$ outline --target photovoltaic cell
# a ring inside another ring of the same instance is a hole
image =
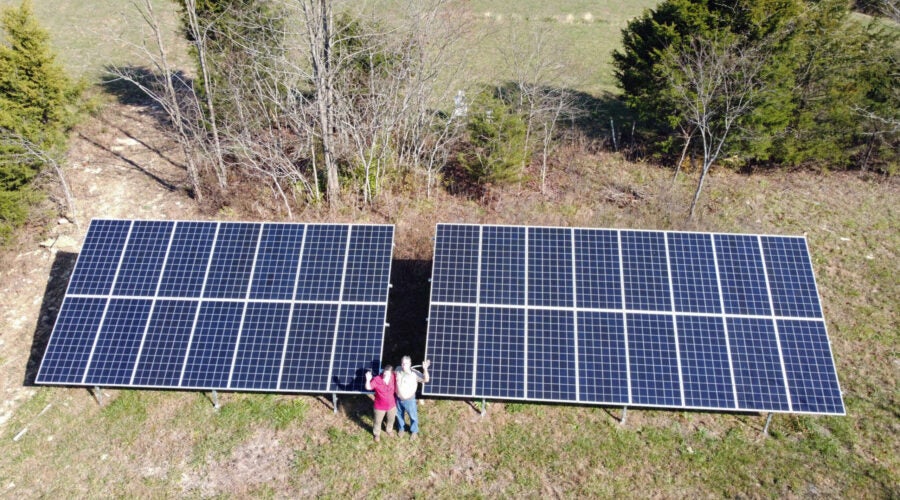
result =
[[[70,285],[36,379],[38,383],[80,385],[301,392],[364,392],[362,372],[380,367],[393,243],[393,227],[384,225],[298,224],[228,222],[93,220]]]
[[[679,408],[843,414],[844,410],[805,238],[793,237],[600,229],[439,224],[436,233],[426,357],[432,360],[431,380],[422,391],[428,395]]]

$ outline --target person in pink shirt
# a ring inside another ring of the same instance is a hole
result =
[[[371,370],[366,372],[366,378],[365,389],[374,391],[375,395],[374,400],[374,424],[373,428],[374,440],[380,442],[381,425],[386,415],[387,419],[386,426],[388,436],[392,436],[394,431],[394,423],[397,411],[395,398],[396,384],[392,365],[387,364],[383,367],[381,375],[377,377],[373,377]]]

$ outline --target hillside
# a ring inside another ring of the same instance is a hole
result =
[[[216,413],[207,395],[187,392],[105,390],[101,407],[86,389],[39,388],[29,385],[87,223],[91,217],[250,220],[272,220],[278,216],[256,203],[204,214],[183,193],[184,173],[171,158],[170,146],[155,128],[151,107],[114,105],[78,131],[66,171],[77,200],[77,225],[55,221],[36,228],[3,256],[3,330],[0,359],[4,400],[0,417],[0,486],[17,498],[59,494],[70,496],[217,494],[290,496],[298,493],[366,496],[392,493],[483,494],[613,495],[639,489],[660,496],[728,495],[777,496],[836,495],[891,496],[897,494],[897,305],[897,183],[851,174],[826,175],[803,172],[750,175],[714,172],[700,221],[690,229],[808,235],[848,413],[846,417],[775,416],[769,439],[760,437],[764,415],[632,410],[625,426],[618,425],[621,409],[554,405],[491,403],[484,419],[467,401],[429,400],[422,405],[423,438],[415,443],[372,443],[369,398],[345,397],[336,416],[327,397],[223,394],[223,408]],[[350,210],[333,217],[311,210],[296,219],[387,222],[398,226],[387,356],[423,349],[432,230],[437,221],[673,229],[685,228],[683,214],[691,192],[690,178],[670,187],[669,171],[604,155],[558,158],[556,184],[546,199],[531,184],[502,191],[484,205],[440,193],[428,201],[397,192],[372,211]],[[413,471],[388,459],[406,449],[417,461]]]

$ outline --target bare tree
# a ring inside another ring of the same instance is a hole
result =
[[[152,45],[138,47],[155,72],[149,80],[141,71],[127,68],[113,68],[109,71],[115,77],[131,83],[161,106],[169,119],[175,132],[175,137],[182,151],[186,164],[190,185],[196,199],[201,201],[203,195],[197,162],[198,145],[203,142],[196,127],[196,116],[201,115],[200,102],[190,83],[183,78],[181,73],[175,71],[169,61],[167,48],[164,42],[161,27],[150,0],[144,0],[143,4],[133,3],[136,9],[150,29],[153,36]]]
[[[763,81],[760,77],[760,72],[766,60],[766,54],[762,49],[763,45],[744,46],[739,39],[720,40],[695,37],[679,51],[671,49],[667,55],[665,69],[672,95],[681,108],[682,119],[695,130],[701,141],[703,161],[700,177],[690,208],[689,220],[694,218],[697,203],[710,167],[719,157],[731,132],[738,126],[739,120],[750,112],[756,96],[762,91]]]
[[[227,173],[223,157],[223,150],[220,138],[216,113],[216,107],[213,99],[214,91],[210,67],[207,54],[207,37],[210,30],[214,29],[214,22],[202,27],[197,11],[196,0],[184,0],[184,10],[194,47],[198,55],[200,73],[203,80],[206,109],[209,118],[203,121],[209,126],[213,142],[213,155],[216,174],[220,188],[225,188],[227,184]]]
[[[39,145],[30,140],[23,135],[0,129],[0,148],[8,150],[3,160],[14,163],[27,164],[41,163],[52,167],[60,183],[68,212],[68,217],[77,224],[77,213],[74,199],[60,165],[63,154],[58,151],[50,150]]]

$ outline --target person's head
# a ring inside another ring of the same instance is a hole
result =
[[[390,380],[393,370],[393,366],[389,364],[387,364],[383,366],[382,371],[382,376],[385,381]]]
[[[411,368],[411,360],[410,356],[403,356],[402,360],[401,361],[401,368],[405,371],[409,371]]]

